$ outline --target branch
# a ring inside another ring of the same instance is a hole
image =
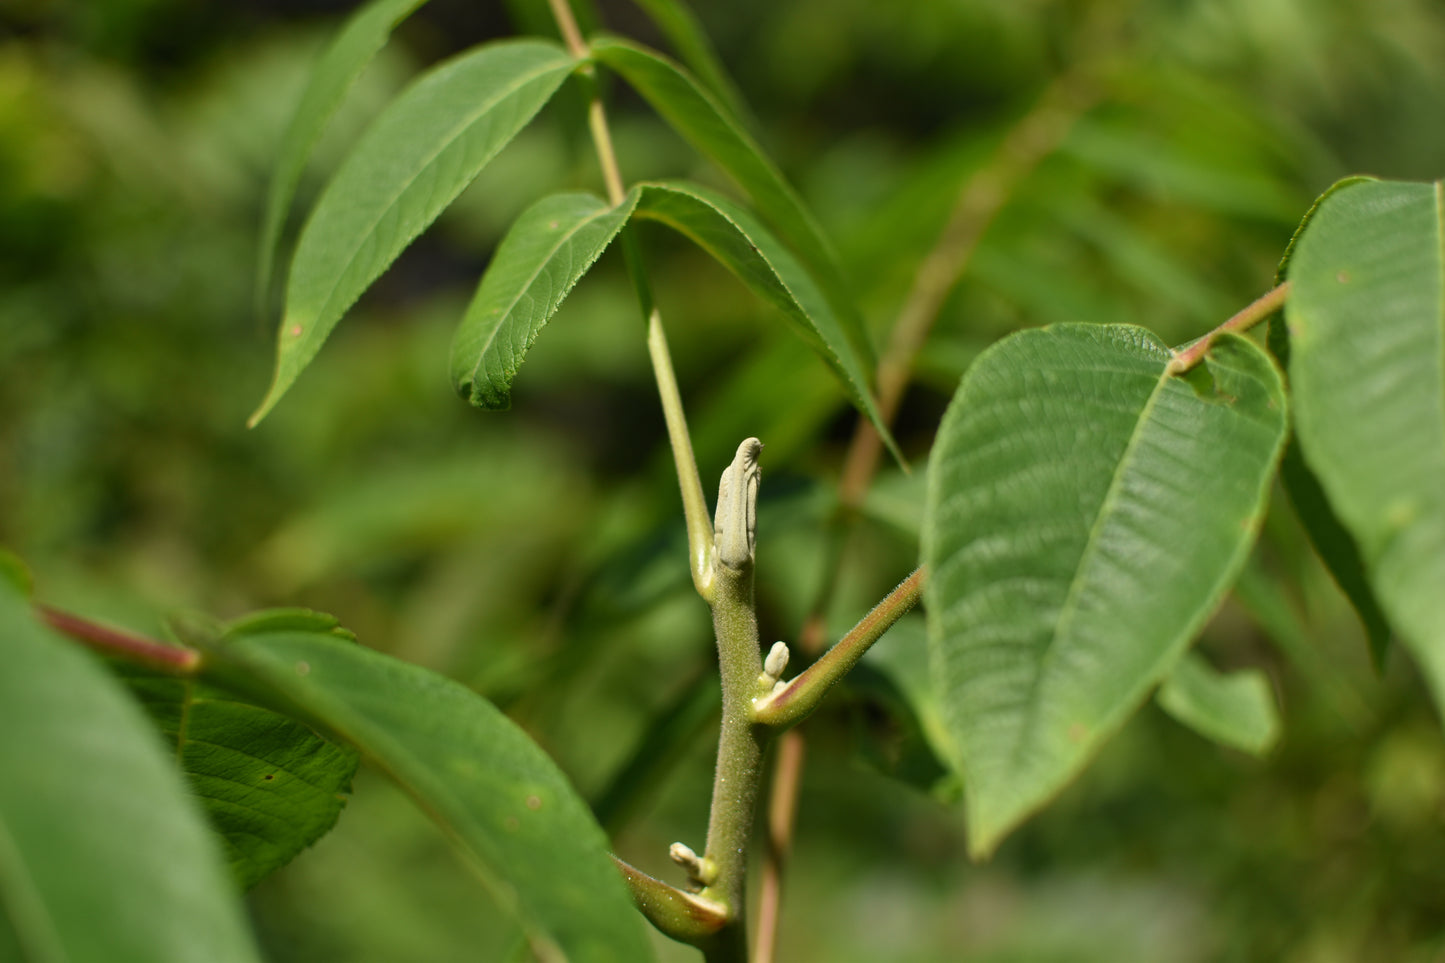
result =
[[[169,674],[183,676],[195,676],[201,668],[202,654],[196,650],[170,645],[95,623],[77,616],[44,606],[37,606],[38,615],[52,628],[102,654],[115,656]]]
[[[798,723],[816,708],[830,688],[843,678],[877,640],[918,602],[926,579],[926,566],[916,570],[876,606],[834,646],[801,675],[753,702],[753,718],[757,723],[776,728],[789,727]]]
[[[1225,332],[1242,332],[1265,320],[1285,304],[1292,282],[1285,281],[1260,297],[1203,337],[1194,342],[1182,351],[1176,352],[1165,370],[1171,375],[1182,374],[1194,367],[1203,359],[1219,335]]]

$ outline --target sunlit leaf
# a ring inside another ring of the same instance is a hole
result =
[[[0,580],[0,839],[0,922],[3,959],[37,963],[256,963],[259,959],[247,929],[234,882],[230,879],[214,836],[144,714],[89,656],[40,627],[25,600],[4,580]]]
[[[1290,341],[1289,366],[1299,444],[1339,519],[1353,535],[1375,594],[1394,627],[1423,667],[1438,704],[1445,704],[1445,521],[1445,278],[1445,185],[1357,181],[1330,192],[1312,214],[1293,247],[1286,270],[1293,287],[1285,309]]]
[[[234,877],[247,889],[318,840],[334,826],[346,801],[359,759],[354,749],[324,739],[298,722],[204,683],[165,675],[119,663],[112,666],[155,721],[225,847]]]
[[[498,901],[519,915],[540,942],[574,962],[646,960],[652,958],[641,920],[607,854],[608,841],[587,808],[552,761],[521,730],[481,696],[445,677],[365,648],[334,634],[260,623],[205,646],[227,684],[279,700],[305,718],[357,747],[365,757],[405,788],[479,869]]]
[[[971,851],[987,855],[1010,829],[1043,805],[1080,771],[1170,669],[1219,602],[1243,563],[1263,515],[1268,487],[1286,428],[1280,375],[1260,348],[1237,336],[1222,337],[1190,380],[1167,375],[1171,351],[1143,328],[1064,325],[1014,334],[985,352],[966,374],[943,421],[929,467],[922,555],[932,572],[925,592],[933,663],[965,783]]]
[[[452,379],[457,390],[475,406],[497,410],[509,408],[511,382],[537,335],[573,287],[622,229],[637,202],[635,192],[615,208],[587,192],[547,196],[520,215],[496,250],[453,341],[451,352]]]
[[[355,10],[327,47],[313,70],[283,136],[267,194],[258,260],[257,305],[263,312],[267,306],[278,245],[290,205],[311,151],[347,93],[368,64],[387,41],[393,29],[427,0],[375,0]]]
[[[1178,721],[1213,741],[1255,755],[1265,755],[1279,739],[1280,722],[1271,687],[1265,674],[1258,670],[1245,670],[1227,674],[1218,672],[1201,656],[1189,651],[1176,664],[1160,688],[1156,698],[1161,707]]]
[[[777,307],[794,328],[837,374],[855,405],[872,421],[895,454],[897,450],[871,395],[862,365],[829,301],[804,266],[746,208],[714,192],[692,184],[669,182],[638,185],[634,217],[660,222],[690,238],[761,297]]]
[[[621,39],[599,38],[591,45],[595,60],[622,75],[693,147],[716,162],[747,192],[762,215],[816,275],[854,351],[866,363],[872,365],[872,347],[861,318],[854,307],[834,254],[812,215],[758,144],[738,125],[725,108],[673,62],[655,52]]]
[[[275,376],[266,398],[251,419],[252,426],[271,409],[313,357],[343,314],[419,233],[431,223],[553,95],[577,64],[559,45],[531,39],[490,44],[435,67],[395,100],[369,129],[325,189],[300,236],[287,285],[286,305],[279,333]]]

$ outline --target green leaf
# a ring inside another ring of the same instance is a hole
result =
[[[1383,670],[1389,649],[1390,627],[1369,584],[1357,543],[1331,507],[1317,477],[1301,455],[1297,439],[1292,434],[1287,443],[1280,467],[1280,477],[1291,503],[1310,541],[1336,583],[1353,606],[1365,629],[1372,659],[1377,670]],[[1279,315],[1269,321],[1267,345],[1281,367],[1288,367],[1290,352],[1287,328]]]
[[[328,46],[315,67],[283,135],[276,164],[268,189],[259,251],[256,299],[258,309],[264,313],[268,304],[276,254],[288,210],[311,151],[347,93],[376,53],[384,46],[395,27],[426,0],[374,0],[354,11]]]
[[[1263,516],[1269,483],[1285,432],[1284,392],[1279,374],[1263,351],[1236,335],[1221,337],[1190,381],[1166,375],[1171,353],[1151,332],[1128,326],[1063,325],[1017,333],[986,351],[967,372],[943,420],[930,462],[922,553],[931,573],[925,594],[934,669],[965,783],[971,851],[982,856],[1073,778],[1170,669],[1219,602],[1243,564]]]
[[[634,0],[637,4],[657,26],[685,64],[692,70],[716,99],[725,106],[733,118],[740,119],[745,116],[742,99],[720,60],[696,15],[682,0]]]
[[[1280,720],[1269,681],[1262,671],[1253,669],[1226,674],[1218,672],[1200,655],[1188,651],[1177,663],[1159,690],[1156,699],[1160,706],[1180,723],[1215,742],[1258,756],[1267,754],[1277,742],[1280,731]]]
[[[242,887],[248,889],[326,834],[334,826],[346,801],[360,758],[354,749],[325,740],[308,728],[284,716],[201,682],[160,674],[118,661],[111,666],[154,720],[223,843],[233,874]]]
[[[92,658],[39,626],[24,599],[6,581],[0,581],[0,840],[0,950],[8,951],[4,958],[36,963],[256,963],[259,959],[244,921],[241,905],[214,838],[171,761],[166,758],[149,722]]]
[[[0,547],[0,581],[7,582],[27,598],[33,594],[33,578],[27,566],[18,556]]]
[[[323,192],[299,238],[287,286],[286,307],[279,333],[276,369],[268,395],[249,421],[253,426],[271,409],[313,357],[343,314],[419,233],[427,227],[549,100],[577,64],[561,47],[551,42],[523,40],[490,44],[434,67],[396,100],[369,129]]]
[[[806,268],[744,207],[700,186],[678,182],[652,182],[634,188],[637,199],[633,217],[661,222],[688,237],[735,275],[755,293],[778,308],[794,328],[837,374],[854,405],[870,419],[897,459],[901,457],[869,391],[867,378],[834,310]]]
[[[403,787],[477,866],[499,902],[520,915],[542,942],[574,963],[645,960],[652,958],[641,920],[607,853],[608,840],[564,776],[531,739],[486,700],[456,682],[357,645],[330,632],[264,628],[258,632],[231,633],[205,647],[226,682],[260,698],[280,699],[295,712],[353,745]]]
[[[720,165],[750,196],[758,210],[815,273],[855,353],[871,366],[873,359],[871,343],[839,269],[836,257],[811,214],[773,163],[716,99],[704,90],[676,64],[656,52],[617,38],[598,38],[591,43],[595,60],[620,74],[694,148]]]
[[[1438,704],[1445,708],[1445,509],[1445,255],[1445,186],[1364,180],[1333,190],[1318,206],[1295,244],[1287,268],[1292,287],[1285,313],[1291,346],[1289,366],[1299,444],[1339,519],[1353,535],[1375,594],[1403,641],[1420,662]]]
[[[624,226],[638,198],[635,192],[615,208],[589,193],[569,193],[547,196],[520,215],[498,247],[451,345],[451,372],[455,388],[475,406],[501,411],[509,407],[511,382],[536,337],[578,280],[586,273]]]

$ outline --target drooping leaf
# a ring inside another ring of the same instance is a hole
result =
[[[290,205],[311,151],[347,93],[397,25],[427,0],[375,0],[356,9],[331,41],[314,68],[282,138],[278,156],[268,189],[258,257],[257,308],[264,312],[268,304],[277,249]]]
[[[435,67],[399,96],[368,130],[326,188],[301,233],[287,285],[286,305],[278,337],[277,361],[271,389],[250,422],[253,426],[271,409],[313,357],[343,314],[421,231],[425,229],[552,96],[577,64],[558,44],[530,39],[488,44]]]
[[[714,49],[695,13],[681,0],[634,0],[637,4],[658,27],[681,59],[693,72],[717,100],[727,108],[733,118],[740,120],[745,116],[742,99]]]
[[[0,949],[22,963],[259,963],[236,892],[213,834],[142,712],[89,656],[39,626],[25,600],[6,581],[0,580],[0,841],[0,920],[8,920],[9,944],[0,922]]]
[[[1176,664],[1157,693],[1156,700],[1162,708],[1183,725],[1218,743],[1258,756],[1266,755],[1276,743],[1280,732],[1280,720],[1270,684],[1263,672],[1253,669],[1226,674],[1216,670],[1204,658],[1193,652],[1187,652]]]
[[[1331,191],[1317,207],[1295,243],[1286,270],[1293,287],[1286,308],[1296,428],[1304,460],[1313,468],[1331,507],[1354,539],[1381,607],[1421,666],[1439,705],[1445,706],[1445,503],[1445,245],[1445,185],[1358,181]]]
[[[856,355],[831,304],[808,271],[745,207],[703,187],[679,182],[651,182],[633,188],[638,197],[633,217],[661,222],[691,239],[765,300],[777,307],[794,328],[837,374],[854,404],[869,418],[896,456],[902,459],[870,393],[862,361]]]
[[[514,724],[482,697],[445,677],[370,650],[333,633],[261,625],[258,631],[233,631],[205,647],[224,683],[259,697],[283,700],[287,708],[349,743],[406,789],[477,867],[499,901],[519,915],[538,940],[573,962],[650,960],[647,938],[622,882],[607,855],[607,839],[584,804],[552,761]]]
[[[706,92],[676,64],[656,52],[617,38],[599,38],[591,44],[595,60],[618,73],[652,105],[694,148],[721,166],[750,196],[760,213],[815,273],[855,353],[870,367],[873,360],[871,343],[829,245],[811,214],[773,163],[712,95]]]
[[[452,381],[459,392],[476,406],[500,411],[509,407],[511,382],[536,337],[570,291],[622,229],[637,201],[636,193],[631,194],[616,208],[588,193],[566,193],[547,196],[520,215],[498,247],[451,345]]]
[[[1171,351],[1143,328],[1064,325],[1016,333],[983,353],[966,374],[942,423],[930,465],[922,554],[931,574],[925,593],[932,657],[949,728],[964,774],[971,851],[982,856],[1075,776],[1163,678],[1210,615],[1244,562],[1260,520],[1286,426],[1281,377],[1263,352],[1239,336],[1221,337],[1190,381],[1166,374]]]
[[[202,682],[161,674],[118,662],[112,666],[157,725],[223,843],[234,876],[243,888],[249,888],[318,840],[334,826],[346,801],[359,760],[356,750],[327,740],[294,720]]]

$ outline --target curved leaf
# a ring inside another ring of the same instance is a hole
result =
[[[113,663],[112,667],[154,720],[224,845],[232,873],[241,886],[248,889],[332,830],[346,802],[360,758],[354,749],[325,740],[306,727],[282,715],[195,680],[159,674],[129,664]]]
[[[1421,665],[1438,704],[1445,708],[1445,509],[1445,259],[1445,185],[1365,181],[1332,190],[1309,219],[1286,266],[1293,286],[1285,314],[1291,343],[1290,372],[1299,442],[1336,514],[1354,536],[1379,602]]]
[[[328,46],[312,72],[282,138],[275,168],[269,185],[260,242],[256,297],[258,310],[266,311],[278,245],[289,207],[311,151],[346,94],[398,24],[418,8],[426,0],[374,0],[353,12]]]
[[[213,836],[143,714],[91,658],[37,625],[24,598],[0,579],[0,774],[0,949],[6,958],[35,963],[256,963],[259,959],[247,929],[238,897]]]
[[[868,389],[868,381],[834,310],[806,268],[744,207],[700,186],[677,182],[651,182],[634,188],[637,199],[633,217],[661,222],[690,238],[764,299],[776,306],[804,339],[838,375],[855,406],[869,418],[896,457],[902,459]]]
[[[931,651],[951,735],[964,772],[971,851],[987,855],[1010,829],[1043,805],[1079,771],[1171,668],[1218,603],[1243,563],[1264,512],[1266,495],[1285,432],[1284,394],[1279,374],[1263,351],[1238,336],[1221,337],[1190,381],[1165,374],[1172,353],[1148,331],[1129,326],[1066,325],[1017,333],[984,352],[966,374],[942,423],[930,465],[922,553],[931,573],[926,592]]]
[[[405,92],[371,126],[322,194],[298,241],[287,287],[286,306],[278,338],[277,363],[270,391],[249,422],[254,426],[274,405],[316,353],[344,312],[422,230],[429,225],[546,103],[578,64],[559,46],[550,42],[522,40],[487,45],[433,68]]]
[[[681,59],[706,86],[709,92],[723,104],[735,119],[745,117],[742,100],[695,13],[681,0],[634,0],[637,4],[657,26]]]
[[[1215,670],[1202,656],[1188,651],[1177,663],[1158,691],[1156,700],[1163,709],[1179,722],[1215,742],[1258,756],[1267,754],[1279,739],[1280,722],[1272,690],[1264,672],[1253,669],[1226,674]]]
[[[599,38],[592,42],[593,59],[622,75],[676,131],[701,153],[715,161],[748,193],[760,213],[800,255],[820,280],[832,308],[855,353],[871,366],[873,359],[872,346],[862,320],[853,303],[831,247],[802,201],[761,149],[718,102],[671,60],[643,47],[616,38]]]
[[[621,230],[636,203],[636,192],[615,208],[587,192],[547,196],[522,213],[499,245],[454,338],[451,350],[451,373],[456,390],[476,406],[496,410],[509,408],[511,382],[537,335],[575,285]]]
[[[518,913],[538,937],[574,963],[645,960],[652,958],[641,920],[607,853],[607,839],[584,804],[552,761],[513,723],[486,700],[454,681],[362,647],[333,634],[261,623],[205,645],[224,681],[262,698],[282,699],[287,707],[352,744],[399,783],[477,865],[498,900]]]

